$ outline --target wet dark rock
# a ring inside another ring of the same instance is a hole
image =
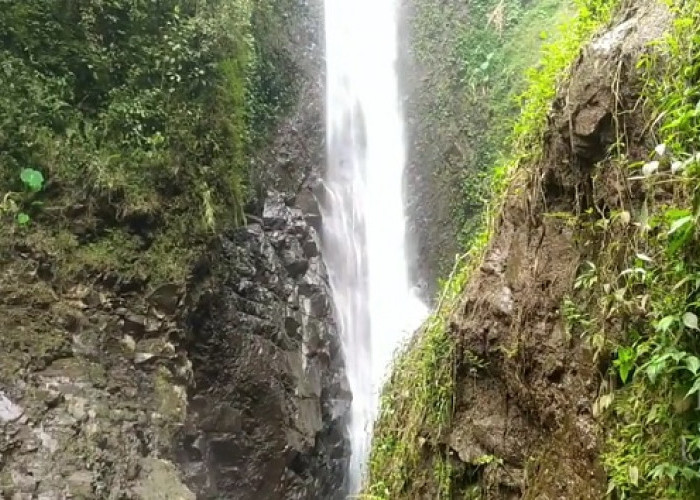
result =
[[[321,221],[314,193],[323,159],[322,1],[294,0],[283,26],[266,35],[295,80],[294,101],[271,133],[270,142],[250,158],[252,183],[251,225],[223,236],[216,250],[194,261],[189,296],[182,283],[157,283],[152,276],[132,276],[109,268],[63,283],[56,280],[62,262],[27,245],[0,249],[0,316],[2,323],[0,377],[0,498],[56,500],[70,498],[184,499],[344,499],[342,481],[348,450],[343,422],[349,411],[350,396],[340,356],[339,341],[330,317],[328,294],[316,230]],[[138,214],[122,220],[147,245],[155,221]],[[89,243],[90,229],[78,220],[72,227],[81,244]],[[68,218],[86,214],[87,205],[70,208]],[[268,189],[280,191],[283,195],[264,196]],[[184,467],[180,472],[171,461],[176,458]]]
[[[338,335],[332,318],[326,272],[319,255],[310,255],[309,246],[319,249],[318,236],[299,211],[286,205],[282,196],[272,193],[264,209],[264,225],[253,224],[221,236],[210,257],[210,274],[190,286],[189,336],[188,349],[194,376],[194,388],[190,392],[190,412],[180,440],[179,458],[187,483],[199,498],[228,497],[235,490],[237,499],[344,499],[344,470],[349,454],[345,425],[351,398],[340,352]]]
[[[167,284],[157,287],[149,298],[149,303],[159,310],[166,314],[173,314],[176,312],[180,298],[180,287],[176,284]]]
[[[139,335],[145,333],[148,322],[148,318],[142,315],[130,314],[124,317],[124,332],[127,333]]]
[[[269,197],[265,202],[263,212],[263,222],[266,227],[272,229],[278,229],[283,228],[287,222],[287,218],[289,214],[289,209],[286,205],[286,203],[282,195],[277,194]]]

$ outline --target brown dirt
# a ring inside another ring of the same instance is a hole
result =
[[[462,463],[471,464],[480,457],[492,455],[503,462],[472,470],[464,485],[474,484],[474,474],[484,498],[575,499],[604,498],[607,476],[599,463],[600,429],[593,414],[603,368],[594,363],[592,352],[583,340],[568,333],[560,309],[571,290],[580,264],[588,251],[573,220],[589,208],[604,212],[619,205],[620,197],[630,197],[619,188],[619,172],[603,159],[619,133],[632,157],[644,150],[644,118],[640,111],[634,65],[650,40],[657,38],[668,24],[669,12],[652,2],[639,2],[625,11],[617,23],[587,48],[573,67],[569,85],[560,92],[551,113],[543,160],[514,183],[484,262],[465,292],[463,307],[453,319],[452,331],[459,336],[462,361],[458,369],[455,421],[446,442]],[[474,366],[474,356],[486,363],[485,369]],[[568,213],[569,217],[551,216],[555,213]],[[613,117],[618,117],[619,127],[615,127]]]

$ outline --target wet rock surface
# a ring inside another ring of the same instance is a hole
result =
[[[88,277],[80,284],[61,283],[43,279],[37,270],[54,264],[50,256],[24,247],[0,255],[0,353],[0,498],[13,500],[229,498],[272,498],[334,498],[342,492],[343,470],[348,451],[343,431],[350,398],[344,374],[316,232],[298,210],[289,208],[280,194],[267,202],[265,224],[254,224],[223,235],[205,265],[195,266],[191,288],[172,283],[147,286],[145,282],[112,273]],[[180,471],[177,458],[186,466]]]
[[[431,302],[437,294],[438,279],[448,276],[454,265],[456,255],[462,251],[459,245],[459,224],[455,210],[455,200],[462,198],[463,169],[474,162],[473,142],[478,139],[466,133],[475,117],[468,111],[466,95],[462,82],[463,69],[455,58],[450,56],[459,44],[460,32],[471,15],[469,2],[441,2],[437,0],[400,0],[399,5],[400,13],[398,66],[401,97],[405,115],[406,141],[408,150],[405,181],[408,251],[411,279],[420,286],[423,301]],[[430,34],[421,33],[418,25],[423,24],[426,7],[430,5],[439,16],[430,23]],[[430,47],[430,55],[427,59],[419,54],[418,46]],[[489,123],[474,125],[486,129]]]
[[[285,23],[284,30],[275,32],[272,37],[274,44],[288,60],[288,72],[294,76],[295,91],[297,95],[295,102],[276,125],[272,139],[259,154],[252,159],[252,188],[256,193],[255,200],[246,208],[251,215],[260,216],[269,189],[284,193],[285,199],[304,212],[305,217],[319,230],[321,221],[316,199],[321,190],[320,182],[325,158],[325,76],[325,67],[323,15],[323,0],[285,0],[289,5],[282,6]]]
[[[182,334],[173,308],[168,314],[157,311],[147,299],[148,289],[140,284],[131,284],[127,293],[115,284],[127,282],[112,276],[98,277],[89,283],[63,287],[41,279],[36,271],[51,261],[49,256],[23,250],[4,262],[0,271],[0,288],[5,292],[0,299],[2,361],[0,365],[0,498],[16,500],[102,499],[145,499],[176,498],[193,499],[194,495],[180,480],[175,464],[161,458],[169,455],[175,431],[184,418],[186,407],[186,387],[190,380],[189,364],[183,351],[176,346]],[[184,290],[174,286],[170,303],[178,304]]]
[[[337,333],[333,321],[325,269],[319,255],[319,242],[315,229],[305,221],[301,211],[286,206],[282,195],[272,195],[265,204],[262,224],[252,224],[221,236],[209,257],[207,274],[192,285],[192,301],[188,332],[188,341],[195,382],[190,392],[190,411],[182,434],[179,458],[188,483],[200,498],[281,499],[343,498],[343,476],[349,450],[344,430],[350,399]]]

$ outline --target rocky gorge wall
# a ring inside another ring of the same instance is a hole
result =
[[[248,221],[243,227],[224,230],[199,254],[185,281],[157,283],[147,275],[137,278],[118,271],[85,272],[76,279],[58,279],[63,255],[48,252],[30,239],[0,249],[0,477],[0,497],[16,500],[39,498],[43,500],[111,498],[153,499],[342,498],[343,473],[349,450],[343,428],[350,401],[316,228],[320,222],[312,193],[323,163],[322,6],[321,1],[283,0],[268,3],[286,14],[285,22],[262,30],[267,51],[276,57],[263,63],[283,68],[293,81],[293,101],[281,111],[256,155],[250,159],[255,194],[247,207]]]
[[[571,333],[563,310],[566,298],[572,293],[578,272],[592,245],[580,229],[563,218],[547,216],[554,213],[582,214],[590,209],[614,206],[620,199],[621,174],[609,159],[614,141],[622,141],[630,158],[643,158],[650,142],[645,132],[645,115],[639,104],[641,88],[637,64],[671,25],[671,12],[661,3],[648,1],[623,4],[615,19],[582,48],[549,111],[542,158],[525,169],[514,182],[521,189],[508,192],[495,232],[480,267],[474,272],[452,320],[451,333],[458,339],[461,361],[457,373],[454,420],[445,440],[456,462],[474,467],[472,479],[482,498],[605,498],[608,479],[600,458],[605,448],[605,433],[598,400],[609,360],[599,358],[589,340]],[[634,203],[632,191],[625,203]]]
[[[344,417],[348,411],[351,397],[345,376],[339,340],[333,322],[329,290],[317,233],[303,218],[301,211],[287,207],[279,196],[267,200],[262,221],[221,236],[210,258],[208,274],[192,283],[193,310],[189,317],[189,351],[195,382],[183,438],[183,459],[186,477],[205,498],[219,498],[235,492],[236,499],[270,498],[291,499],[322,498],[326,499],[344,498],[343,483],[348,454]]]
[[[445,2],[438,0],[401,0],[400,5],[400,45],[399,72],[406,127],[408,158],[405,180],[409,237],[408,244],[412,278],[423,286],[425,300],[433,300],[438,290],[438,279],[446,279],[455,264],[455,257],[468,249],[478,233],[483,212],[492,193],[489,184],[490,172],[507,151],[507,139],[519,111],[517,97],[525,88],[527,69],[537,64],[542,43],[560,36],[553,28],[560,21],[571,15],[573,2],[552,0],[473,0],[462,2]]]
[[[405,179],[407,226],[409,260],[412,264],[411,277],[423,290],[423,299],[432,299],[436,291],[437,278],[448,274],[452,266],[454,257],[459,251],[458,239],[459,225],[453,216],[453,201],[460,193],[460,170],[465,160],[463,154],[469,148],[462,134],[465,105],[465,97],[458,82],[460,67],[446,56],[456,44],[459,26],[467,17],[468,7],[454,2],[442,3],[435,8],[436,18],[421,19],[436,2],[419,0],[404,0],[400,2],[399,51],[399,71],[403,110],[406,118],[407,161]],[[430,23],[431,31],[429,35],[419,29],[423,22]],[[426,52],[430,53],[429,62],[425,58]]]

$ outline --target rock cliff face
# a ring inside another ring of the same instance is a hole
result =
[[[266,26],[267,45],[277,58],[268,64],[285,64],[295,81],[295,101],[270,133],[269,144],[251,161],[258,197],[250,207],[249,225],[221,233],[193,270],[187,283],[158,284],[112,272],[84,275],[74,282],[60,281],[55,273],[62,260],[30,244],[0,249],[0,448],[0,497],[16,500],[107,499],[280,499],[343,498],[343,475],[349,450],[343,428],[350,401],[316,229],[318,213],[311,191],[323,163],[321,43],[322,24],[321,1],[283,0],[271,3],[284,14],[284,27]],[[264,194],[272,187],[284,194]]]
[[[40,498],[44,500],[111,498],[195,498],[179,481],[175,465],[160,458],[170,454],[173,432],[184,418],[190,370],[186,355],[177,345],[182,333],[176,317],[181,290],[177,285],[164,285],[149,292],[144,283],[111,273],[73,284],[54,281],[55,257],[25,248],[16,248],[0,257],[0,350],[3,354],[0,364],[0,497],[17,500]]]
[[[337,334],[333,326],[330,297],[317,234],[305,221],[300,211],[287,207],[281,197],[272,197],[266,204],[262,221],[221,236],[210,258],[207,273],[193,284],[193,309],[189,320],[190,354],[196,379],[183,440],[182,459],[187,477],[201,498],[274,499],[343,498],[343,475],[348,454],[344,421],[350,401]]]
[[[457,44],[458,27],[469,14],[466,4],[451,2],[447,3],[430,0],[403,0],[400,4],[400,34],[399,69],[403,108],[406,118],[406,131],[408,152],[405,179],[405,188],[407,195],[407,234],[411,235],[408,248],[412,279],[422,287],[424,300],[432,300],[436,292],[437,278],[447,276],[453,266],[455,255],[459,253],[458,237],[459,227],[453,212],[453,200],[460,195],[461,171],[470,151],[469,140],[463,133],[465,120],[469,119],[465,110],[465,89],[459,84],[460,66],[447,57]],[[418,27],[421,17],[432,8],[437,12],[440,19],[430,23],[431,34],[420,33]],[[429,63],[421,55],[420,50],[430,52]]]
[[[195,271],[188,290],[187,347],[195,378],[189,395],[190,407],[179,445],[178,460],[182,465],[187,482],[200,498],[344,499],[344,473],[350,450],[344,430],[351,400],[338,336],[332,315],[331,298],[317,232],[321,221],[314,194],[320,178],[324,156],[323,98],[322,1],[284,0],[289,4],[286,29],[270,32],[271,43],[281,49],[297,85],[297,98],[289,113],[279,121],[268,145],[253,161],[256,200],[249,205],[249,225],[221,235]]]
[[[458,370],[454,422],[446,441],[456,462],[473,468],[471,480],[486,498],[604,498],[608,480],[599,460],[603,437],[594,402],[600,393],[601,374],[606,373],[606,360],[596,360],[590,343],[570,332],[562,314],[562,304],[573,288],[578,269],[590,251],[590,242],[564,220],[546,216],[550,213],[583,213],[592,206],[605,211],[624,200],[628,205],[638,202],[618,190],[620,173],[608,156],[609,147],[619,138],[632,158],[642,160],[646,152],[645,118],[638,104],[637,62],[652,41],[661,37],[672,21],[668,9],[659,3],[642,1],[623,9],[611,28],[598,36],[585,48],[571,70],[570,78],[555,98],[545,139],[544,157],[525,172],[521,190],[508,196],[483,263],[465,290],[462,305],[452,319],[452,331],[464,356]],[[502,465],[474,466],[484,456],[498,457]],[[614,132],[613,117],[619,118],[619,136]],[[482,368],[472,360],[481,360]]]

